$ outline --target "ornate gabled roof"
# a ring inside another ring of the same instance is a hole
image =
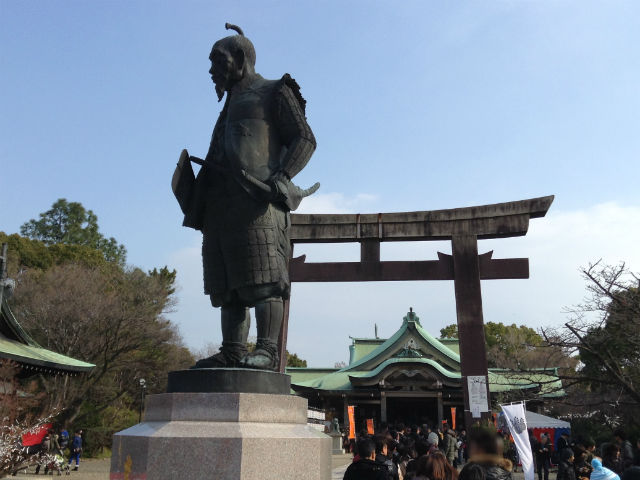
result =
[[[411,309],[403,319],[402,327],[390,338],[383,342],[367,355],[354,361],[344,368],[343,371],[368,370],[375,368],[388,358],[396,356],[407,355],[407,350],[412,350],[416,354],[426,358],[430,358],[451,370],[460,370],[460,359],[459,355],[447,347],[430,334],[421,326],[419,317]]]

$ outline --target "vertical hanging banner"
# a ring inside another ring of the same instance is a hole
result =
[[[523,469],[525,480],[534,480],[534,474],[533,457],[527,429],[525,410],[524,403],[510,405],[502,405],[502,409],[510,432],[513,438]]]
[[[349,430],[349,434],[348,438],[351,439],[355,439],[355,415],[354,406],[348,406],[348,410]]]
[[[374,423],[372,418],[368,418],[370,419],[366,419],[367,431],[368,434],[370,435],[374,435],[375,431],[374,430]]]
[[[455,430],[456,428],[456,407],[451,407],[451,413],[452,425],[452,429]]]
[[[487,393],[487,381],[485,376],[467,376],[467,383],[470,409],[473,418],[481,418],[481,413],[489,411]]]

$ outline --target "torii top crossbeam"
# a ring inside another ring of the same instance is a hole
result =
[[[372,239],[383,241],[418,241],[451,239],[456,234],[474,234],[479,239],[499,238],[521,236],[527,233],[530,218],[544,217],[555,196],[547,196],[525,200],[488,205],[443,210],[369,214],[291,214],[291,226],[290,239],[294,243],[350,242]]]

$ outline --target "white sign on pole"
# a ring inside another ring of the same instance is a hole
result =
[[[513,438],[523,469],[525,480],[534,480],[534,474],[533,457],[527,429],[525,410],[524,403],[510,405],[502,405],[502,409],[510,432]]]
[[[467,376],[467,383],[470,409],[473,418],[480,418],[482,412],[489,412],[487,393],[486,376]]]

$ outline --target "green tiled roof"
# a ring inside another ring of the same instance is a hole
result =
[[[22,344],[16,341],[10,340],[4,337],[0,337],[0,357],[10,359],[18,362],[45,368],[49,368],[57,370],[66,370],[78,372],[90,371],[95,365],[53,352],[43,348]]]
[[[367,382],[355,381],[359,379],[373,378],[382,374],[384,370],[402,364],[411,370],[411,364],[419,365],[431,371],[445,383],[454,384],[461,382],[459,347],[458,339],[436,339],[423,328],[414,312],[409,312],[403,319],[403,323],[399,330],[389,339],[370,338],[352,338],[351,353],[351,363],[342,369],[287,368],[287,373],[291,375],[292,388],[296,390],[350,391],[355,389],[352,380],[361,385],[367,385]],[[539,394],[544,397],[559,397],[565,395],[555,369],[543,369],[527,372],[516,372],[504,369],[488,369],[489,389],[491,393],[497,393],[518,390],[539,389]],[[413,342],[411,348],[407,348],[407,342]]]
[[[330,391],[349,391],[354,390],[350,377],[364,378],[376,376],[390,365],[399,363],[408,364],[420,364],[435,370],[443,376],[453,380],[461,380],[461,372],[448,370],[438,363],[430,359],[424,358],[389,358],[373,370],[349,370],[343,369],[324,375],[319,375],[309,379],[304,378],[304,368],[294,369],[287,369],[287,373],[291,375],[291,382],[294,388]],[[542,396],[550,398],[563,396],[562,384],[558,376],[542,373],[497,371],[489,370],[489,389],[491,393],[495,393],[540,388]]]
[[[3,298],[0,310],[0,358],[6,358],[20,363],[29,366],[71,373],[79,373],[89,371],[96,366],[43,348],[28,335],[15,318],[7,302]]]

